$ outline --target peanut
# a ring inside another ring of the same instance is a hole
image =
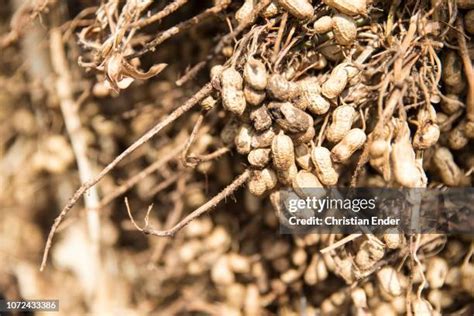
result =
[[[296,105],[299,109],[304,110],[307,108],[311,112],[317,115],[321,115],[327,113],[330,107],[330,103],[320,94],[321,89],[318,83],[316,78],[311,77],[299,82],[298,81],[300,94],[298,96],[296,100]]]
[[[367,5],[365,0],[323,0],[324,3],[329,6],[339,11],[344,14],[346,14],[350,16],[361,15],[366,15],[367,11]]]
[[[267,85],[267,90],[271,96],[279,100],[286,101],[290,100],[297,96],[298,92],[298,87],[296,83],[288,81],[283,75],[279,74],[272,74],[269,78]]]
[[[253,124],[253,127],[258,131],[262,131],[268,129],[272,124],[272,120],[268,111],[266,107],[262,106],[257,109],[253,110],[250,115],[250,118]]]
[[[338,107],[333,111],[332,116],[332,121],[327,130],[326,135],[328,141],[335,143],[343,139],[346,134],[348,133],[352,126],[356,113],[355,109],[348,105],[343,105]]]
[[[311,158],[314,165],[316,173],[321,183],[327,186],[333,186],[337,184],[339,175],[334,168],[332,163],[331,156],[331,152],[326,148],[321,146],[317,146],[312,149],[311,154]]]
[[[364,144],[367,138],[364,131],[360,129],[356,128],[349,131],[344,137],[331,151],[333,160],[336,162],[344,162],[348,160],[352,156],[354,152],[360,149]]]
[[[255,0],[245,0],[244,4],[238,9],[235,15],[236,20],[240,23],[239,24],[243,22],[243,21],[247,21],[251,16],[255,6]]]
[[[309,172],[304,170],[300,170],[293,179],[292,183],[292,187],[295,193],[301,198],[311,197],[315,195],[315,189],[323,188],[323,186],[320,182],[316,176]]]
[[[245,124],[241,126],[235,138],[235,143],[237,151],[241,154],[247,154],[250,152],[251,148],[251,140],[253,132],[250,126]]]
[[[349,45],[353,44],[356,39],[357,35],[357,26],[354,19],[352,17],[342,14],[336,14],[332,19],[333,25],[333,29],[334,37],[340,45]]]
[[[344,67],[345,66],[336,66],[331,73],[328,79],[323,83],[322,88],[322,94],[329,99],[333,99],[339,96],[345,88],[348,82],[348,73]]]
[[[404,186],[412,188],[417,187],[424,187],[426,183],[426,177],[421,165],[416,159],[414,150],[410,140],[410,132],[407,123],[403,122],[394,142],[392,146],[391,158],[391,162],[395,179],[399,183]]]
[[[437,124],[428,123],[418,128],[414,136],[413,145],[415,149],[426,149],[431,147],[436,144],[439,138],[440,134],[440,130]]]
[[[438,169],[441,179],[446,185],[451,186],[456,186],[460,184],[463,175],[461,170],[454,161],[453,155],[451,154],[450,150],[444,147],[439,147],[435,152],[433,156],[433,162],[434,166]]]
[[[259,168],[266,166],[270,160],[270,149],[266,149],[258,148],[250,151],[248,155],[248,160],[251,165],[257,167],[261,167]]]
[[[266,88],[268,80],[268,75],[264,64],[259,60],[251,56],[248,59],[244,67],[244,79],[246,83],[256,90],[263,90]]]
[[[308,0],[277,0],[278,4],[296,18],[304,20],[309,19],[313,16],[314,12],[312,5],[310,4]]]
[[[273,163],[276,169],[282,171],[287,170],[293,165],[295,160],[294,157],[294,146],[291,138],[286,135],[282,131],[274,137],[271,148],[272,152]]]
[[[282,103],[278,102],[272,102],[267,106],[272,116],[275,120],[277,124],[281,126],[281,128],[287,132],[293,133],[306,132],[309,127],[313,125],[313,120],[311,116],[305,112],[292,105],[291,103],[287,102]]]
[[[247,85],[245,85],[244,90],[243,89],[245,100],[251,105],[256,106],[261,104],[265,99],[266,95],[265,91],[257,90],[254,89]]]
[[[315,33],[320,34],[326,33],[332,30],[333,26],[333,22],[331,17],[329,16],[323,16],[316,20],[313,25],[313,29]]]
[[[305,170],[310,171],[313,167],[311,160],[311,151],[309,147],[305,144],[301,144],[297,146],[296,145],[295,152],[296,158],[296,162],[301,168]]]

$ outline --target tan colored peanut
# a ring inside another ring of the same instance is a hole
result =
[[[451,154],[450,150],[444,147],[439,147],[435,152],[433,156],[433,163],[438,170],[441,178],[444,183],[449,186],[455,186],[459,185],[462,180],[463,174],[461,170],[454,161],[453,155]]]
[[[315,194],[314,190],[319,188],[323,188],[323,186],[315,175],[309,172],[304,170],[300,170],[293,179],[292,183],[292,187],[295,193],[301,198],[311,197]]]
[[[399,183],[404,186],[412,188],[419,187],[426,187],[426,176],[420,162],[417,161],[413,147],[410,141],[410,132],[407,123],[403,122],[394,142],[392,146],[391,158],[391,162],[395,179]]]
[[[298,86],[296,83],[288,81],[283,75],[279,74],[272,74],[269,78],[267,85],[267,90],[271,96],[279,100],[286,101],[290,100],[297,96],[299,91]]]
[[[389,266],[386,266],[377,272],[377,279],[379,283],[380,288],[386,293],[392,297],[398,296],[402,294],[402,285],[400,281],[399,274],[394,268]]]
[[[421,150],[427,149],[431,147],[437,143],[440,135],[440,127],[436,124],[428,123],[418,128],[414,136],[413,145],[415,149],[423,149]]]
[[[277,0],[277,3],[283,8],[296,18],[304,20],[309,19],[313,16],[314,12],[313,8],[309,1],[307,0]]]
[[[295,147],[296,163],[303,169],[309,171],[313,168],[313,165],[311,159],[311,151],[309,147],[305,144],[304,143]]]
[[[251,16],[255,7],[255,0],[245,0],[244,4],[238,9],[235,15],[236,20],[240,23],[239,24],[243,22],[243,21],[247,21]]]
[[[250,151],[248,155],[248,160],[251,165],[257,167],[263,167],[267,165],[270,160],[270,149],[266,149],[258,148]]]
[[[294,146],[292,141],[290,137],[286,135],[281,131],[279,134],[274,137],[271,148],[272,152],[273,163],[276,169],[283,171],[287,170],[293,165],[295,160],[294,151]]]
[[[332,116],[332,121],[327,130],[326,137],[329,141],[334,143],[338,142],[343,139],[345,135],[349,132],[351,128],[356,115],[356,112],[354,108],[348,105],[343,105],[338,107],[333,111]]]
[[[320,34],[326,33],[332,30],[333,26],[333,22],[331,17],[329,16],[323,16],[315,21],[313,25],[313,29],[315,33]]]
[[[317,146],[312,149],[311,154],[311,158],[314,165],[317,176],[321,183],[327,186],[333,186],[337,184],[339,175],[334,168],[331,158],[331,152],[326,148],[321,146]]]
[[[235,138],[235,142],[236,148],[238,153],[243,154],[247,154],[250,152],[251,148],[251,141],[253,132],[252,131],[251,127],[248,125],[244,125],[242,126],[241,126]]]
[[[335,9],[344,14],[351,15],[349,16],[362,15],[366,15],[367,11],[367,5],[365,0],[323,0],[324,3],[329,6]]]
[[[339,96],[345,88],[349,80],[348,76],[348,72],[346,70],[344,66],[338,66],[333,69],[328,79],[323,83],[321,92],[326,98],[333,99]]]
[[[340,45],[350,45],[354,43],[356,39],[357,35],[357,26],[355,21],[352,17],[342,14],[336,14],[332,19],[333,25],[333,29],[334,37]]]
[[[356,128],[349,131],[344,137],[331,151],[333,160],[336,162],[344,162],[348,160],[352,156],[354,152],[360,149],[364,144],[367,138],[364,131],[360,129]]]
[[[268,80],[268,75],[264,64],[259,60],[251,56],[248,59],[244,67],[244,79],[246,83],[256,90],[263,90],[266,88]]]
[[[255,133],[252,137],[251,144],[253,148],[263,148],[270,147],[275,136],[275,131],[271,128],[263,132],[259,133]]]
[[[260,90],[256,90],[247,85],[245,85],[244,90],[243,89],[245,100],[251,105],[256,106],[261,104],[265,99],[266,95],[265,91]]]
[[[448,143],[450,148],[454,150],[459,150],[465,147],[469,142],[469,140],[465,133],[466,122],[465,121],[461,121],[460,123],[449,132],[448,139]]]

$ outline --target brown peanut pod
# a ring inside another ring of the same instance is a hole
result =
[[[272,152],[273,163],[276,169],[282,171],[287,170],[293,165],[295,160],[294,153],[294,146],[292,141],[290,137],[286,135],[281,131],[279,134],[274,137],[271,148]]]
[[[461,277],[461,285],[462,289],[468,293],[472,297],[474,297],[474,288],[472,285],[472,281],[474,278],[474,264],[468,262],[467,264],[463,264],[461,267],[460,271]]]
[[[367,138],[364,131],[358,128],[354,128],[349,131],[344,137],[331,151],[332,157],[335,162],[344,162],[348,160],[352,156],[354,152],[360,149],[364,144]]]
[[[261,175],[266,185],[268,191],[272,189],[277,185],[278,181],[276,173],[271,169],[269,168],[265,168],[261,170]]]
[[[366,240],[361,243],[360,247],[356,254],[355,261],[357,265],[360,269],[365,270],[369,269],[377,262],[383,258],[385,252],[384,251],[383,246],[376,242],[372,240]]]
[[[243,114],[245,111],[246,106],[246,102],[244,94],[242,90],[238,90],[233,87],[223,87],[221,92],[222,96],[222,102],[224,109],[235,114],[239,116]]]
[[[275,136],[275,133],[272,127],[269,129],[264,131],[260,133],[255,133],[252,137],[251,144],[253,148],[263,148],[270,147]]]
[[[297,96],[299,92],[298,86],[296,83],[288,81],[283,75],[279,74],[273,74],[268,78],[267,88],[266,88],[270,95],[276,99],[284,101],[290,100]]]
[[[260,14],[263,18],[271,18],[276,16],[279,12],[279,8],[275,1],[272,1],[269,5],[262,10]]]
[[[334,37],[338,44],[343,45],[351,45],[355,42],[357,35],[357,26],[355,21],[352,17],[342,14],[335,14],[332,19],[333,25],[333,29]]]
[[[440,288],[444,285],[449,268],[447,261],[440,257],[433,257],[427,262],[426,278],[431,289],[436,289]]]
[[[323,186],[315,175],[309,172],[304,170],[300,170],[296,175],[293,180],[291,184],[294,191],[300,198],[305,198],[314,196],[320,192],[315,192],[315,189],[323,188]]]
[[[413,143],[413,148],[421,150],[427,149],[431,147],[437,143],[440,135],[440,127],[436,124],[428,123],[418,128],[414,136]]]
[[[313,165],[311,159],[311,151],[309,147],[305,144],[304,143],[295,147],[296,164],[306,171],[311,171],[313,167]]]
[[[322,16],[314,22],[313,27],[314,32],[318,34],[321,34],[326,33],[332,30],[333,26],[333,22],[331,17],[329,16]]]
[[[311,117],[311,125],[306,131],[306,132],[297,133],[292,135],[292,138],[295,144],[304,144],[313,141],[316,133],[314,126],[312,126],[313,122]]]
[[[442,78],[444,83],[446,84],[450,94],[458,94],[464,91],[466,83],[463,77],[463,65],[458,53],[450,49],[447,53],[444,59],[442,73]]]
[[[419,187],[424,187],[426,183],[426,176],[421,165],[417,162],[414,150],[410,140],[410,132],[407,123],[403,122],[398,132],[395,140],[392,146],[391,159],[392,170],[396,181],[406,187],[414,188]]]
[[[400,248],[404,245],[405,238],[404,236],[398,229],[394,228],[390,228],[385,231],[383,236],[383,240],[387,248],[391,249],[395,249]]]
[[[441,179],[446,185],[451,186],[455,186],[459,185],[462,180],[463,174],[461,170],[454,161],[453,155],[451,154],[450,150],[444,147],[439,147],[435,152],[432,159],[434,166],[438,169]]]
[[[464,132],[465,136],[471,139],[474,139],[474,121],[467,121],[465,124],[464,128]]]
[[[244,79],[247,84],[256,90],[263,90],[266,88],[268,80],[268,75],[264,64],[259,60],[251,56],[248,59],[244,67]]]
[[[250,152],[251,148],[251,141],[253,132],[250,126],[245,124],[240,127],[240,128],[235,138],[235,143],[237,152],[241,154],[247,154]]]
[[[264,194],[267,190],[267,186],[265,181],[262,176],[262,172],[259,170],[253,170],[248,182],[248,188],[250,193],[256,196],[260,196]]]
[[[242,90],[243,88],[243,79],[241,75],[238,71],[233,68],[225,68],[221,73],[221,84],[223,88],[234,88],[238,90]]]
[[[327,130],[326,135],[327,140],[334,143],[341,141],[344,137],[350,130],[356,115],[356,112],[354,108],[348,105],[341,105],[334,110],[332,114],[332,121]]]
[[[317,115],[321,115],[327,113],[330,107],[329,101],[324,98],[320,93],[321,89],[318,83],[316,78],[308,78],[299,82],[298,81],[300,93],[296,99],[295,104],[299,109],[303,110],[307,109],[311,112]]]
[[[244,90],[243,89],[245,100],[251,105],[256,106],[261,104],[265,99],[266,95],[265,91],[260,90],[256,90],[252,88],[249,86],[245,85]]]
[[[338,66],[333,69],[328,79],[323,83],[321,91],[323,95],[329,99],[333,99],[337,97],[342,93],[346,86],[348,82],[348,74],[344,66],[340,67]]]
[[[238,133],[240,128],[240,122],[239,122],[235,119],[231,119],[227,121],[227,122],[224,126],[221,132],[220,137],[224,144],[228,145],[233,144]]]
[[[455,113],[464,107],[464,105],[460,100],[458,96],[454,94],[449,94],[444,97],[443,98],[441,102],[441,108],[443,112],[449,115]]]
[[[455,150],[459,150],[463,148],[468,144],[469,140],[467,136],[465,134],[465,130],[466,122],[462,121],[455,127],[449,132],[448,139],[448,144],[451,149]]]
[[[242,6],[238,9],[235,15],[235,17],[239,24],[240,24],[244,21],[248,21],[251,16],[255,8],[255,0],[245,0],[245,1]]]
[[[271,102],[268,106],[268,110],[270,111],[271,115],[276,122],[281,128],[287,132],[292,133],[298,133],[307,131],[309,127],[313,125],[313,120],[310,115],[294,106],[292,103],[286,102],[281,103],[279,102]]]
[[[464,16],[464,30],[471,34],[474,34],[474,10],[469,10]]]
[[[399,277],[399,273],[391,266],[386,266],[377,272],[377,277],[378,283],[381,289],[387,294],[392,297],[398,296],[402,294],[402,285]]]
[[[250,164],[253,166],[262,168],[266,166],[270,160],[270,149],[266,149],[258,148],[250,151],[247,158]]]
[[[262,131],[268,129],[272,124],[272,120],[268,111],[266,107],[265,106],[261,106],[250,113],[250,119],[253,123],[253,127],[258,131]]]
[[[412,312],[414,316],[431,316],[438,315],[434,313],[434,310],[430,303],[426,300],[422,298],[415,298],[412,302]]]
[[[329,6],[344,14],[346,14],[350,16],[361,15],[366,15],[367,11],[367,5],[365,0],[323,0],[324,3]]]
[[[298,172],[297,166],[294,162],[288,169],[284,170],[277,170],[277,177],[280,182],[284,185],[287,186],[291,185],[292,182],[296,176]]]
[[[311,154],[311,158],[314,165],[317,176],[321,183],[327,186],[333,186],[337,184],[339,175],[334,168],[331,158],[331,152],[326,148],[321,146],[317,146],[312,149]]]
[[[284,9],[290,13],[290,14],[299,19],[305,20],[309,19],[313,16],[314,12],[313,8],[311,4],[308,0],[277,0],[277,3]]]

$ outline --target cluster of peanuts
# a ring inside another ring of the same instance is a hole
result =
[[[246,62],[243,68],[243,76],[236,68],[212,69],[220,74],[212,76],[220,85],[223,107],[236,116],[224,128],[221,135],[222,140],[228,144],[234,144],[238,154],[247,155],[248,162],[253,170],[248,186],[252,193],[259,196],[271,190],[279,183],[285,186],[291,186],[297,191],[302,187],[311,187],[315,188],[337,185],[339,176],[335,164],[342,164],[350,159],[353,154],[363,146],[366,141],[366,134],[361,128],[352,128],[357,116],[355,108],[349,105],[336,106],[331,115],[332,118],[325,135],[326,140],[332,144],[332,149],[314,143],[316,132],[314,125],[314,117],[324,117],[330,110],[331,104],[347,86],[352,67],[348,62],[336,66],[327,80],[321,86],[316,77],[309,77],[296,82],[289,81],[281,74],[269,74],[263,62],[252,56]]]

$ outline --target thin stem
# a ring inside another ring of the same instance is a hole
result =
[[[50,230],[44,251],[40,271],[43,271],[47,261],[49,251],[52,244],[52,240],[57,229],[64,218],[81,197],[92,187],[96,184],[107,174],[120,162],[142,145],[148,141],[163,129],[182,115],[191,109],[211,93],[213,89],[211,83],[206,83],[197,93],[181,106],[143,135],[110,163],[93,179],[88,181],[81,186],[68,201],[68,202],[61,212],[56,218]]]
[[[136,226],[138,230],[151,235],[161,237],[173,237],[176,233],[187,225],[196,218],[200,216],[206,212],[217,206],[217,204],[227,197],[233,193],[242,185],[247,181],[250,175],[250,170],[246,169],[242,174],[237,177],[234,181],[218,194],[187,216],[177,224],[170,229],[164,230],[159,230],[152,228],[148,228],[148,222],[146,221],[145,227],[141,228],[136,225],[132,215],[131,214],[128,207],[129,216],[132,222]]]

